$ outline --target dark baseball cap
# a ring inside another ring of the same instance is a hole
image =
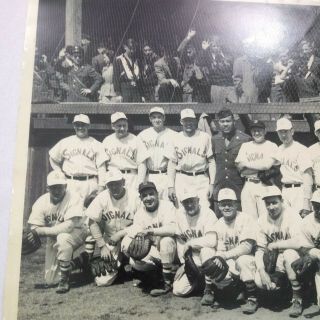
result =
[[[249,125],[250,129],[255,128],[260,128],[265,129],[266,127],[264,123],[265,122],[263,122],[259,120],[255,120],[251,121]]]
[[[138,190],[140,194],[143,190],[150,189],[155,189],[153,190],[157,191],[157,189],[154,183],[149,181],[141,183],[140,184]]]

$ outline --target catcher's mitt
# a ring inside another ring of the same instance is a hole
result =
[[[195,263],[193,259],[192,248],[189,248],[185,253],[184,257],[185,263],[185,273],[191,285],[192,284],[197,283],[201,281],[199,281],[203,276],[200,269],[198,267]]]
[[[117,262],[113,257],[111,261],[107,261],[102,259],[101,256],[96,256],[91,259],[90,262],[91,274],[92,272],[93,277],[98,277],[102,275],[104,276],[108,273],[111,273],[117,270]]]
[[[265,269],[266,272],[270,275],[274,273],[276,269],[276,265],[278,257],[279,252],[278,249],[268,250],[267,248],[264,253],[263,258]]]
[[[222,257],[218,256],[215,256],[205,261],[202,266],[202,270],[205,275],[213,279],[217,282],[219,282],[226,278],[229,268],[228,264],[226,262]]]
[[[135,237],[131,242],[128,248],[127,252],[129,256],[135,260],[141,260],[147,256],[151,248],[152,242],[152,241],[151,237],[146,235],[142,233],[138,233]]]
[[[298,277],[304,277],[319,271],[318,259],[308,254],[305,254],[305,255],[294,261],[291,265],[292,268],[295,272]]]
[[[28,231],[24,230],[23,232],[22,241],[22,255],[25,255],[33,253],[41,247],[41,241],[39,236],[36,230],[32,230]]]
[[[258,177],[262,183],[269,186],[273,185],[273,178],[275,178],[279,176],[280,174],[280,170],[279,166],[272,166],[270,169],[264,170],[258,172]]]

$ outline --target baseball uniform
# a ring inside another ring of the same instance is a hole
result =
[[[138,165],[144,161],[148,158],[148,154],[144,144],[142,143],[141,139],[130,133],[126,137],[119,139],[117,138],[115,132],[105,138],[102,143],[107,157],[108,157],[108,169],[117,168],[123,173],[126,182],[126,186],[128,190],[136,192],[137,190]]]
[[[160,200],[161,199],[168,199],[168,185],[167,170],[168,162],[173,156],[173,142],[177,134],[176,132],[168,128],[164,128],[164,130],[157,132],[152,126],[150,128],[143,130],[138,136],[144,144],[148,154],[147,165],[148,173],[147,180],[152,182],[156,185]]]
[[[57,204],[53,204],[50,200],[50,194],[49,192],[43,195],[34,203],[28,222],[31,226],[31,228],[42,227],[51,227],[73,218],[76,217],[83,217],[82,221],[75,227],[71,233],[61,233],[56,237],[47,237],[47,241],[45,259],[45,280],[47,284],[53,284],[59,282],[59,275],[58,260],[65,261],[71,261],[73,252],[83,244],[87,235],[87,227],[84,223],[83,206],[83,201],[79,195],[66,190],[66,194],[61,202]]]
[[[266,191],[267,186],[260,181],[258,177],[258,171],[269,169],[278,162],[271,156],[277,153],[278,147],[276,144],[267,140],[262,143],[257,143],[253,141],[243,143],[240,148],[237,158],[235,159],[235,163],[240,165],[248,169],[256,170],[256,173],[249,174],[241,173],[241,176],[245,179],[245,183],[241,193],[241,201],[242,211],[251,215],[255,220],[262,214],[266,214],[266,210],[264,202],[262,198]]]
[[[320,188],[320,142],[318,142],[309,147],[309,154],[311,158],[312,163],[313,175],[313,181],[316,189]]]

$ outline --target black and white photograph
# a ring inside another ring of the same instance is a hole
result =
[[[16,203],[12,203],[4,310],[7,319],[31,320],[82,319],[112,320],[183,319],[258,319],[319,318],[320,312],[320,4],[295,1],[151,0],[30,0],[25,49],[23,92],[18,127],[15,181]],[[19,276],[8,281],[16,270]]]

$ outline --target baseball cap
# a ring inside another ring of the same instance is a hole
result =
[[[123,112],[116,112],[112,114],[111,117],[111,122],[112,124],[116,122],[121,119],[125,119],[128,120],[126,116]]]
[[[320,203],[320,190],[316,190],[313,194],[311,200],[311,202],[315,202]]]
[[[115,169],[112,169],[107,172],[106,183],[106,184],[111,182],[118,181],[122,180],[123,179],[123,175],[119,169],[113,168]]]
[[[289,119],[285,118],[281,118],[277,120],[276,127],[276,131],[283,130],[288,130],[292,129],[292,123]]]
[[[188,189],[190,190],[184,190],[184,191],[180,197],[180,201],[182,202],[187,199],[192,198],[198,198],[198,196],[195,191]]]
[[[282,197],[282,194],[280,189],[276,186],[269,186],[266,191],[262,198],[263,200],[268,197],[278,196]]]
[[[235,191],[229,188],[224,188],[220,190],[218,194],[218,202],[225,200],[237,200],[237,197]]]
[[[79,114],[75,116],[73,122],[73,123],[78,122],[87,123],[85,124],[90,124],[90,120],[88,116],[84,114]]]
[[[163,115],[165,115],[164,111],[162,107],[154,107],[150,109],[149,114],[149,115],[153,113],[159,113]]]
[[[62,184],[67,184],[67,180],[65,175],[62,171],[58,170],[54,170],[49,173],[47,177],[47,185],[50,186]]]
[[[182,110],[181,111],[181,120],[187,118],[196,118],[194,111],[195,110],[189,109],[191,108],[187,108]]]
[[[148,181],[146,182],[140,183],[138,190],[140,194],[143,190],[150,189],[155,189],[153,190],[157,191],[155,184],[152,182]]]
[[[317,120],[314,124],[314,133],[316,133],[320,128],[320,120]]]
[[[250,129],[255,128],[260,128],[264,129],[266,128],[264,123],[262,121],[258,120],[254,120],[252,121],[251,121],[249,125]]]

